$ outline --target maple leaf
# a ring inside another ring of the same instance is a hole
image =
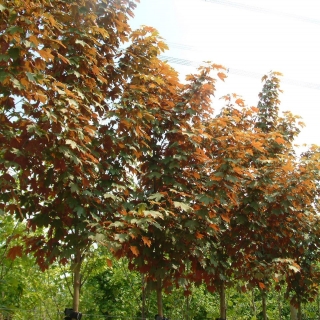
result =
[[[262,289],[262,290],[266,288],[265,284],[261,282],[258,283],[260,289]]]
[[[235,100],[235,103],[238,104],[238,105],[243,107],[245,105],[243,99],[239,98]]]
[[[139,251],[137,247],[135,246],[130,246],[130,249],[135,256],[139,256]]]
[[[15,260],[18,257],[22,257],[23,249],[24,248],[20,245],[17,245],[9,249],[8,253],[7,254],[7,258],[11,260]]]
[[[224,79],[228,77],[225,75],[227,74],[220,72],[216,74],[218,75],[218,76],[222,81],[226,80]]]
[[[151,245],[151,241],[148,237],[144,237],[143,235],[142,239],[145,245],[146,244],[149,248]]]
[[[49,49],[41,49],[43,50],[38,50],[39,55],[47,61],[55,59],[54,58],[54,56],[50,53],[53,52]]]
[[[175,207],[177,208],[181,208],[184,211],[192,211],[192,208],[187,204],[180,202],[175,201],[173,202]]]
[[[221,214],[221,218],[228,223],[230,223],[230,217],[226,214]]]

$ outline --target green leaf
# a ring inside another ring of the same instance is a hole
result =
[[[75,208],[76,211],[79,218],[82,216],[85,216],[85,209],[83,207],[79,206]]]
[[[213,174],[216,176],[219,177],[224,177],[225,173],[221,172],[217,172]]]
[[[2,82],[7,78],[9,74],[7,72],[3,71],[0,70],[0,82]]]
[[[18,33],[23,33],[24,30],[19,26],[12,26],[8,28],[7,29],[6,31],[11,34]]]
[[[71,146],[72,149],[76,149],[77,148],[78,150],[78,147],[75,141],[68,139],[66,139],[66,144]]]
[[[151,195],[147,198],[150,200],[153,200],[158,201],[165,196],[162,195],[164,194],[158,193],[156,193]]]
[[[213,198],[204,194],[203,195],[199,195],[197,198],[203,203],[207,205],[214,202]]]
[[[184,226],[192,230],[196,230],[198,227],[198,222],[194,220],[189,220],[185,222]]]
[[[149,178],[154,178],[152,177],[159,178],[163,175],[161,173],[153,171],[153,172],[150,173],[146,176]]]
[[[229,181],[235,183],[239,181],[237,177],[228,175],[225,176],[227,177],[225,177],[227,181]]]
[[[77,39],[75,42],[77,44],[79,44],[84,47],[87,45],[84,41],[80,40]]]
[[[128,236],[127,234],[116,234],[114,238],[115,238],[115,240],[120,242],[121,243],[125,242],[126,240],[127,242]]]
[[[79,192],[79,188],[77,184],[73,183],[70,184],[71,189],[71,193],[72,192],[78,193]]]
[[[139,214],[142,214],[144,210],[145,211],[147,207],[147,204],[145,203],[139,203],[137,206],[137,210]]]
[[[36,82],[36,79],[33,73],[27,72],[26,73],[27,77],[29,81]]]
[[[152,216],[154,218],[162,218],[163,220],[163,214],[157,211],[149,210],[145,210],[144,213],[145,216]]]
[[[105,238],[106,237],[102,234],[98,233],[92,238],[96,241],[99,242],[104,240]]]
[[[175,208],[179,208],[183,210],[184,211],[188,211],[186,212],[192,211],[192,208],[188,205],[184,203],[175,201],[173,203],[175,207]]]
[[[7,62],[10,58],[10,56],[5,54],[0,54],[0,61],[4,61]]]

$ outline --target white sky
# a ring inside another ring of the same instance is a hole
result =
[[[205,61],[221,64],[230,69],[227,79],[217,86],[217,97],[223,96],[228,93],[236,93],[242,96],[249,105],[257,105],[257,96],[262,87],[261,80],[262,76],[272,70],[283,73],[282,82],[281,111],[289,110],[302,117],[306,125],[296,143],[320,144],[320,0],[140,0],[131,24],[134,30],[141,25],[156,27],[171,49],[163,54],[167,56],[196,62],[193,66],[170,63],[182,76],[196,71],[197,62]]]

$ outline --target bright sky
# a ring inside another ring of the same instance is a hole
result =
[[[148,25],[156,28],[169,46],[170,50],[164,53],[170,63],[182,76],[186,74],[195,72],[197,66],[203,61],[211,61],[229,68],[228,78],[217,87],[217,97],[223,96],[228,93],[237,93],[245,99],[248,105],[256,105],[258,93],[261,89],[261,77],[272,70],[283,73],[282,81],[281,110],[285,111],[289,110],[302,117],[306,125],[296,143],[320,144],[320,0],[185,0],[140,0],[131,24],[134,29],[142,25]]]

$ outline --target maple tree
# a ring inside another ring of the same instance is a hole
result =
[[[235,219],[231,219],[231,237],[234,244],[229,252],[235,262],[234,266],[250,284],[258,286],[262,294],[263,302],[263,316],[266,320],[266,293],[275,275],[290,273],[301,274],[298,256],[294,254],[296,250],[296,241],[304,239],[306,235],[316,231],[314,220],[317,212],[313,207],[316,202],[317,190],[316,182],[318,178],[309,170],[305,170],[305,165],[303,160],[295,154],[293,147],[293,140],[299,132],[298,118],[287,112],[282,117],[278,116],[280,84],[277,72],[263,77],[264,84],[258,105],[259,112],[256,121],[256,126],[266,137],[265,143],[261,146],[264,151],[253,154],[251,164],[255,177],[245,185],[243,193],[242,203],[235,215]],[[300,246],[300,255],[306,250],[308,246]],[[318,246],[317,241],[312,244]]]
[[[128,256],[132,261],[132,267],[147,275],[148,283],[155,283],[158,295],[158,313],[162,316],[161,290],[178,283],[184,277],[185,269],[184,264],[200,258],[203,239],[216,233],[215,227],[217,222],[214,217],[201,221],[200,207],[204,209],[204,205],[199,197],[199,179],[203,164],[208,159],[200,148],[202,129],[201,120],[209,116],[209,96],[213,93],[214,81],[209,75],[210,71],[220,66],[210,66],[200,69],[199,75],[190,76],[186,85],[179,84],[176,73],[165,63],[158,59],[153,59],[149,68],[153,77],[146,77],[140,74],[132,80],[130,86],[134,86],[135,92],[129,97],[125,97],[120,103],[132,112],[126,116],[126,121],[134,122],[135,126],[127,127],[127,136],[135,135],[136,145],[134,151],[136,159],[133,171],[136,180],[126,213],[109,226],[113,231],[107,243],[114,243],[113,250],[117,256]],[[144,113],[144,118],[138,115]]]
[[[0,5],[0,90],[1,126],[0,130],[1,158],[1,210],[13,214],[22,219],[27,219],[29,229],[46,228],[46,234],[34,236],[25,235],[26,250],[34,253],[41,268],[46,268],[58,258],[63,264],[73,260],[74,282],[74,310],[78,311],[80,282],[80,268],[83,256],[92,242],[91,237],[95,234],[94,227],[87,223],[107,219],[117,211],[118,203],[107,197],[103,201],[103,195],[110,193],[115,196],[122,191],[121,187],[126,184],[125,157],[121,157],[123,145],[113,130],[119,123],[113,123],[117,107],[116,102],[123,93],[123,87],[136,72],[145,52],[142,47],[135,49],[140,52],[136,57],[123,46],[131,31],[127,21],[136,5],[134,1],[81,1],[73,2],[53,1],[2,1]],[[149,41],[158,53],[162,45],[154,35]],[[21,253],[22,246],[12,247],[9,255],[13,258]],[[138,45],[144,45],[143,38]]]

